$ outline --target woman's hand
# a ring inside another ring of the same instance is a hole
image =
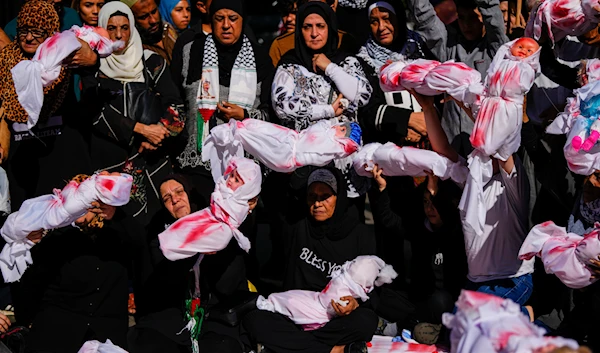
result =
[[[28,234],[27,239],[34,243],[34,244],[38,244],[42,239],[44,235],[44,231],[43,229],[39,229],[41,230],[34,231]]]
[[[331,64],[331,62],[327,56],[321,53],[322,54],[315,54],[313,57],[313,72],[317,72],[317,68],[324,72],[329,64]]]
[[[600,257],[599,255],[597,259],[593,259],[593,258],[589,260],[589,264],[586,266],[590,271],[592,274],[591,279],[595,279],[600,277]]]
[[[343,97],[344,96],[340,93],[334,102],[333,101],[332,107],[334,111],[334,117],[337,117],[343,114],[344,110],[343,105],[342,107],[341,101]]]
[[[429,109],[433,109],[434,107],[434,97],[428,96],[423,95],[418,93],[413,89],[409,89],[408,92],[415,97],[415,98],[423,110]]]
[[[407,135],[405,138],[406,141],[409,142],[413,143],[417,143],[421,140],[422,136],[422,135],[418,133],[411,128],[408,128],[407,131]]]
[[[387,185],[387,182],[383,176],[383,169],[379,168],[377,164],[375,164],[372,170],[373,177],[377,184],[378,184],[378,188],[380,192],[384,191]]]
[[[228,102],[223,101],[223,102],[218,104],[217,107],[225,121],[229,121],[231,119],[240,120],[244,120],[245,113],[243,108],[239,107],[238,105],[232,104]]]
[[[413,112],[415,113],[411,113],[408,124],[408,127],[412,129],[416,132],[423,136],[427,136],[427,131],[424,114],[423,112]]]
[[[145,137],[151,144],[155,145],[159,145],[166,137],[171,136],[169,132],[164,126],[160,124],[156,124],[148,125],[140,123],[136,123],[133,131]]]
[[[463,102],[461,102],[457,100],[453,97],[448,95],[447,94],[441,102],[442,103],[446,103],[450,101],[454,101],[471,119],[471,120],[475,121],[475,117],[473,115],[471,108],[466,107]]]
[[[78,38],[78,40],[81,44],[81,48],[71,56],[66,59],[65,60],[64,64],[70,67],[90,66],[94,66],[98,59],[98,55],[93,51],[88,43]]]
[[[11,325],[10,319],[5,315],[1,313],[0,314],[0,332],[3,333],[7,332],[9,328]]]
[[[429,192],[431,196],[435,196],[437,194],[438,190],[438,184],[439,178],[432,173],[430,172],[425,171],[425,172],[428,176],[427,183],[427,189]]]
[[[357,308],[359,307],[359,305],[355,298],[351,296],[344,296],[346,297],[341,297],[340,300],[344,301],[348,301],[348,303],[345,307],[337,303],[333,300],[332,299],[331,304],[334,310],[338,316],[346,316],[348,315]]]

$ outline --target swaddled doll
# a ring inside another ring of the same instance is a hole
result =
[[[249,213],[249,202],[258,196],[261,190],[262,176],[259,165],[250,159],[239,157],[231,157],[224,173],[216,183],[215,189],[211,196],[211,202],[210,206],[179,219],[158,236],[161,250],[166,258],[173,261],[190,257],[198,253],[202,254],[216,252],[224,249],[234,236],[240,247],[248,253],[250,246],[250,242],[238,229]]]
[[[30,250],[35,244],[27,238],[30,233],[40,230],[50,230],[64,227],[69,225],[87,213],[93,202],[98,201],[111,206],[122,206],[128,203],[133,179],[129,174],[114,173],[110,174],[105,172],[100,174],[96,174],[88,178],[79,176],[70,181],[62,190],[55,189],[53,195],[45,195],[27,200],[22,204],[20,209],[9,216],[0,230],[0,234],[7,243],[0,254],[0,269],[6,282],[13,282],[19,280],[28,266],[32,261]]]
[[[456,304],[456,314],[444,313],[442,319],[445,326],[450,329],[451,352],[470,353],[490,353],[494,352],[509,353],[543,353],[550,352],[556,348],[566,347],[577,350],[579,347],[576,341],[559,337],[544,337],[545,330],[530,322],[529,318],[522,313],[520,306],[511,300],[484,293],[463,290]]]
[[[600,254],[600,229],[596,228],[582,237],[573,233],[568,233],[564,227],[560,227],[549,221],[533,227],[524,242],[519,253],[519,259],[528,260],[536,256],[541,258],[547,273],[554,274],[568,287],[577,289],[585,287],[593,283],[597,280],[587,266],[591,265],[589,259],[597,259]]]
[[[229,124],[222,124],[211,129],[209,137],[205,140],[202,150],[203,161],[210,160],[213,178],[220,174],[223,167],[232,156],[243,157],[244,151],[248,153],[272,170],[279,172],[291,172],[300,167],[309,165],[316,166],[325,166],[333,160],[347,157],[358,150],[362,133],[358,124],[351,122],[339,123],[329,120],[322,120],[299,132],[274,124],[255,119],[246,119],[242,121],[230,120]]]
[[[110,339],[107,339],[105,343],[100,343],[102,342],[96,340],[86,341],[77,353],[128,353],[120,347],[113,344]]]
[[[121,41],[112,42],[108,37],[108,33],[104,30],[86,26],[82,27],[74,26],[69,30],[54,34],[39,45],[32,60],[23,60],[11,69],[14,84],[19,102],[28,114],[27,129],[30,129],[36,125],[43,105],[43,88],[51,84],[59,77],[64,60],[81,48],[80,39],[88,43],[92,49],[97,51],[100,57],[106,57],[123,46],[125,42]]]
[[[346,262],[340,269],[332,273],[332,278],[325,288],[320,292],[301,290],[292,290],[280,293],[275,293],[266,298],[259,296],[256,304],[258,309],[265,310],[285,315],[298,325],[302,326],[306,331],[318,329],[323,326],[337,315],[331,303],[335,302],[343,306],[347,305],[347,301],[342,301],[341,298],[350,296],[365,301],[369,299],[368,294],[377,286],[392,282],[397,276],[391,265],[387,265],[378,256],[359,256],[353,260]]]
[[[379,143],[371,143],[362,147],[360,151],[355,154],[353,161],[353,165],[358,175],[366,177],[373,177],[372,172],[374,165],[378,165],[379,168],[383,170],[383,174],[387,176],[410,176],[414,177],[425,176],[430,172],[444,180],[450,178],[461,185],[465,183],[468,172],[464,159],[455,163],[435,152],[411,147],[401,147],[389,142],[383,145]]]

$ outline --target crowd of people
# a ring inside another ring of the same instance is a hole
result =
[[[167,352],[321,353],[366,352],[374,336],[392,336],[423,345],[422,352],[600,352],[600,337],[594,334],[600,309],[600,253],[595,253],[600,225],[600,130],[598,126],[600,93],[598,5],[585,1],[457,0],[277,0],[281,18],[276,39],[261,46],[248,22],[251,0],[72,0],[24,0],[17,17],[0,30],[0,264],[4,285],[0,287],[0,305],[10,304],[14,312],[0,312],[0,339],[14,352],[88,352],[93,340],[134,353]],[[343,294],[346,286],[363,292],[320,302],[333,284]],[[323,321],[304,321],[287,305],[308,316],[321,303]],[[126,203],[116,197],[125,190],[130,194]],[[502,331],[516,322],[521,326],[509,333]],[[543,341],[544,335],[564,338]],[[374,266],[354,266],[361,260]]]

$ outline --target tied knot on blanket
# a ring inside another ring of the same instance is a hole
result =
[[[110,339],[107,339],[105,343],[96,340],[86,341],[77,353],[129,353],[118,346],[113,344]]]
[[[533,227],[524,242],[519,253],[519,258],[527,260],[537,256],[541,258],[547,273],[556,275],[566,286],[576,289],[588,286],[597,280],[589,269],[591,259],[597,259],[600,254],[599,224],[595,224],[595,229],[584,235],[583,237],[573,233],[568,233],[564,227],[560,227],[549,221]]]
[[[229,124],[224,124],[214,127],[211,131],[202,148],[202,161],[210,161],[213,178],[217,180],[230,159],[235,156],[243,157],[245,151],[272,170],[284,173],[291,172],[300,167],[308,165],[317,166],[324,166],[335,160],[346,158],[359,149],[362,132],[358,124],[351,122],[340,123],[335,120],[322,120],[300,132],[275,124],[255,119],[246,119],[242,121],[230,120]]]
[[[215,189],[211,196],[211,206],[179,219],[158,236],[161,250],[166,258],[172,261],[191,257],[198,253],[203,254],[223,250],[229,243],[234,236],[240,247],[247,252],[250,250],[250,242],[238,229],[249,213],[249,201],[260,194],[262,179],[262,175],[259,165],[255,162],[249,159],[241,157],[232,157],[229,162],[224,173],[217,182]],[[244,183],[234,191],[228,184],[228,178],[235,171]]]
[[[574,340],[557,337],[545,337],[545,330],[530,322],[529,318],[521,312],[520,306],[511,300],[502,298],[485,293],[463,290],[456,303],[456,314],[444,313],[442,319],[444,325],[450,329],[451,352],[472,353],[490,352],[517,353],[533,352],[538,349],[553,345],[557,347],[568,347],[574,349],[580,348]]]
[[[53,195],[45,195],[24,201],[19,211],[10,214],[0,230],[0,234],[7,243],[0,254],[0,269],[6,282],[14,282],[20,279],[28,265],[32,264],[30,249],[35,245],[27,237],[30,233],[40,230],[50,230],[67,226],[86,214],[94,201],[98,201],[113,206],[121,206],[128,203],[133,179],[129,174],[109,175],[96,174],[81,182],[74,180],[70,181],[62,190],[55,189]]]
[[[125,44],[121,41],[114,42],[98,33],[101,30],[86,26],[82,27],[74,26],[69,30],[54,34],[39,45],[32,59],[21,61],[10,70],[19,102],[28,114],[26,125],[29,130],[37,124],[44,100],[44,87],[48,87],[58,79],[63,68],[63,61],[82,47],[78,38],[88,43],[92,49],[98,51],[100,57],[106,57]]]
[[[295,323],[302,326],[306,331],[318,329],[323,326],[337,315],[331,304],[332,300],[343,306],[349,304],[339,298],[350,296],[365,301],[369,299],[368,294],[377,286],[392,282],[398,276],[392,267],[376,256],[359,256],[355,259],[347,262],[339,268],[332,272],[330,281],[321,292],[294,290],[272,294],[267,298],[260,296],[257,301],[257,308],[285,315]]]
[[[468,173],[468,170],[465,163],[462,159],[455,163],[433,151],[419,149],[411,147],[401,147],[390,142],[383,145],[379,143],[371,143],[364,146],[354,155],[353,166],[358,175],[366,177],[372,177],[372,169],[376,165],[383,170],[383,174],[387,176],[404,176],[421,177],[431,173],[439,177],[443,180],[450,178],[460,184],[465,184]]]
[[[539,40],[542,36],[543,25],[546,24],[547,33],[553,44],[569,35],[572,36],[579,36],[584,34],[595,28],[600,21],[598,17],[600,10],[600,6],[596,0],[542,0],[533,8],[526,27],[525,36]]]

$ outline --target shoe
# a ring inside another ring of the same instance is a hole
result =
[[[345,346],[344,351],[344,353],[368,353],[367,344],[365,341],[360,341],[358,342],[354,342],[350,344]]]
[[[430,345],[434,344],[438,341],[442,325],[440,324],[422,323],[418,323],[415,327],[412,333],[412,336],[418,343]]]

